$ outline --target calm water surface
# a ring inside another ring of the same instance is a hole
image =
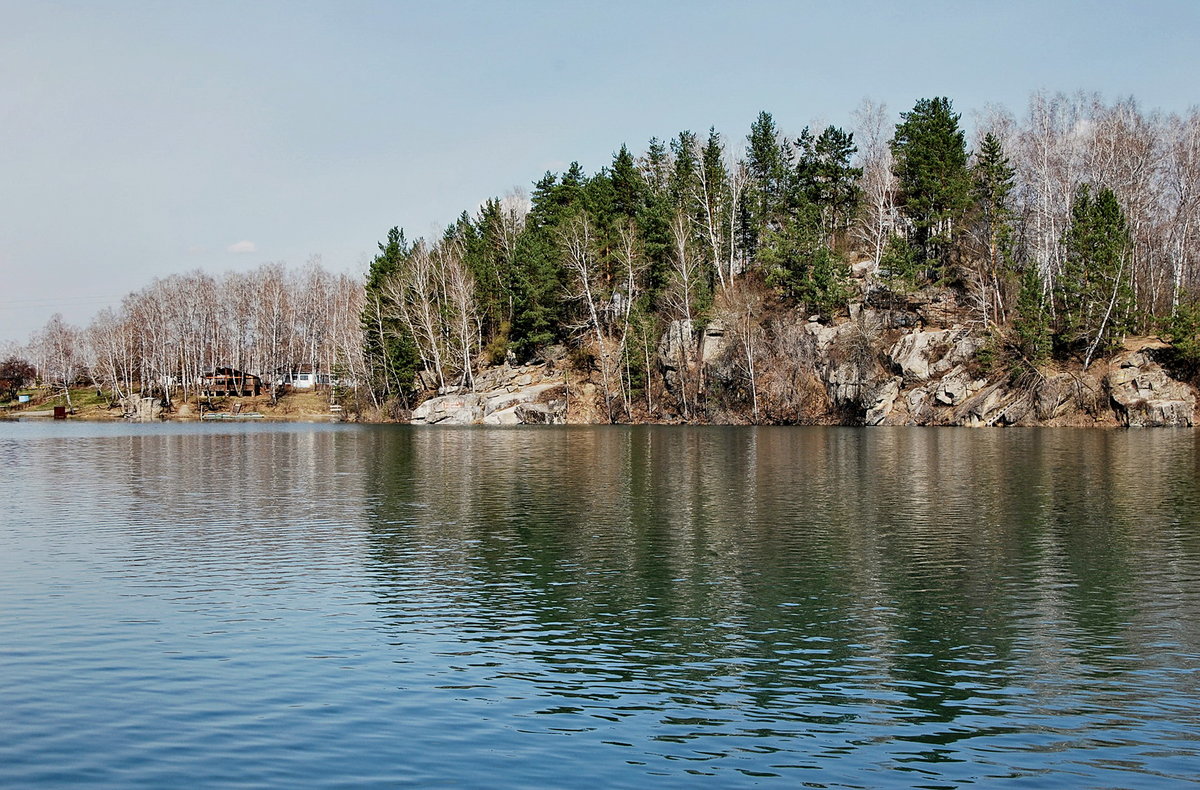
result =
[[[345,426],[148,426],[0,423],[0,787],[723,787],[759,785],[781,787],[1179,787],[1200,777],[1200,454],[1196,431],[710,428],[427,429]]]

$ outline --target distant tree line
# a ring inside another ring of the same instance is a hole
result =
[[[201,377],[219,367],[234,367],[273,380],[282,372],[304,366],[327,372],[343,370],[347,378],[363,374],[359,324],[363,303],[361,282],[346,274],[331,274],[315,263],[296,271],[279,264],[265,264],[252,271],[214,276],[201,272],[169,276],[127,296],[118,307],[101,310],[85,328],[73,327],[56,314],[32,338],[24,353],[43,385],[69,392],[71,387],[86,383],[109,394],[114,401],[131,396],[159,396],[168,402],[196,397]]]

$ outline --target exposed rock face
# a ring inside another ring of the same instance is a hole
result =
[[[717,318],[702,327],[695,322],[683,319],[679,319],[669,322],[658,344],[656,356],[667,389],[675,398],[680,399],[685,389],[694,389],[703,377],[719,380],[730,376],[729,353],[730,349],[725,322]],[[692,383],[685,387],[685,380]]]
[[[694,367],[697,361],[696,330],[692,321],[681,319],[669,322],[657,350],[657,361],[663,373],[665,383],[669,391],[676,393],[680,392],[682,383],[681,377],[682,373]]]
[[[861,319],[832,325],[823,325],[812,319],[802,327],[804,355],[815,361],[819,377],[824,384],[830,403],[841,412],[861,416],[864,411],[872,408],[887,411],[889,398],[881,389],[888,385],[891,377],[880,366],[873,350],[870,332]]]
[[[872,259],[865,259],[851,264],[850,269],[851,276],[856,279],[864,279],[868,277],[875,276],[879,270],[879,265]]]
[[[954,328],[935,331],[915,331],[900,338],[889,350],[888,357],[907,382],[920,382],[945,373],[968,362],[979,349],[980,341],[962,329]]]
[[[413,410],[409,421],[414,424],[433,424],[466,425],[481,423],[484,416],[482,395],[478,393],[468,393],[457,395],[444,395],[428,399]]]
[[[148,398],[128,397],[121,401],[124,420],[135,422],[154,422],[162,418],[163,408],[158,398]]]
[[[1188,386],[1172,378],[1143,351],[1138,351],[1118,362],[1118,366],[1107,375],[1106,381],[1111,397],[1124,421],[1130,427],[1190,427],[1194,425],[1195,396]]]
[[[892,412],[897,398],[899,394],[902,381],[901,377],[894,377],[881,386],[875,393],[872,401],[866,408],[864,418],[864,424],[870,426],[881,425]]]
[[[941,404],[947,406],[956,406],[962,404],[970,397],[983,388],[988,382],[984,379],[975,379],[967,373],[963,366],[959,365],[950,371],[938,382],[934,391],[934,398]]]
[[[842,410],[850,412],[860,412],[869,408],[879,408],[881,398],[886,400],[887,396],[882,394],[883,388],[890,387],[892,383],[873,358],[853,356],[847,359],[831,359],[825,367],[823,377],[830,400]]]
[[[980,341],[964,329],[956,328],[928,331],[913,331],[903,335],[891,345],[882,361],[872,349],[878,341],[877,336],[884,321],[880,313],[865,309],[860,311],[858,320],[830,326],[810,322],[804,330],[812,337],[811,354],[824,362],[820,370],[831,402],[841,411],[855,416],[867,425],[900,424],[954,424],[957,419],[973,423],[988,417],[958,415],[948,409],[964,406],[988,381],[974,378],[965,367],[980,347]]]
[[[695,329],[692,321],[679,319],[669,322],[657,349],[658,361],[662,369],[676,371],[696,361],[696,354]]]
[[[957,292],[950,288],[924,290],[911,293],[899,293],[887,287],[882,287],[877,283],[871,284],[872,278],[868,278],[868,285],[864,288],[865,307],[877,315],[885,329],[911,329],[925,327],[949,326],[961,319],[962,309]]]
[[[630,408],[628,419],[821,424],[994,426],[1001,425],[1077,425],[1194,426],[1197,395],[1191,386],[1172,379],[1152,355],[1165,344],[1150,338],[1130,338],[1124,355],[1085,370],[1070,360],[1055,366],[981,365],[978,356],[988,336],[971,331],[970,315],[951,290],[932,289],[917,294],[889,293],[867,287],[860,300],[849,305],[850,318],[828,324],[802,313],[779,313],[757,323],[720,313],[707,325],[681,319],[667,323],[652,361],[661,377],[645,393],[646,408]],[[412,414],[413,424],[507,425],[564,423],[567,419],[567,384],[564,375],[553,372],[562,355],[548,355],[546,364],[521,368],[506,365],[481,372],[471,392],[448,391],[421,404]],[[592,371],[570,381],[571,421],[593,423],[612,420]],[[872,273],[864,266],[863,282],[870,283]]]
[[[804,333],[812,338],[812,352],[818,357],[826,357],[834,346],[843,346],[848,345],[859,330],[859,326],[852,322],[830,325],[826,325],[810,320],[803,328]]]
[[[475,380],[475,392],[449,393],[426,400],[413,410],[410,420],[412,424],[467,425],[479,424],[494,425],[543,424],[559,424],[564,423],[567,405],[564,378],[550,375],[541,367],[512,368],[506,365],[485,371]]]
[[[710,364],[717,360],[725,350],[727,345],[726,336],[726,328],[724,322],[717,320],[708,324],[705,328],[701,339],[700,358],[705,365]]]
[[[1043,421],[1049,421],[1062,416],[1070,411],[1075,401],[1075,391],[1079,385],[1075,378],[1068,374],[1064,373],[1047,378],[1038,389],[1035,396],[1036,418]]]
[[[1017,407],[1010,412],[1010,408],[1021,402],[1021,397],[1004,388],[1001,382],[990,384],[985,381],[977,381],[965,386],[968,394],[958,402],[962,405],[951,414],[947,421],[951,424],[969,427],[978,427],[1002,424],[1015,424],[1027,412],[1027,408]],[[948,376],[949,382],[944,379],[939,388],[938,401],[944,403],[949,399],[943,396],[948,391],[955,391],[957,387],[962,386],[963,379]]]
[[[909,310],[916,313],[924,324],[935,326],[945,326],[953,324],[961,316],[960,294],[952,288],[941,288],[939,289],[928,289],[917,292],[908,296],[908,306]]]

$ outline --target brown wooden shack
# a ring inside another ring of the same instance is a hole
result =
[[[262,384],[260,377],[229,367],[218,367],[214,371],[204,374],[200,380],[200,388],[202,395],[210,397],[215,396],[257,396],[261,394]]]

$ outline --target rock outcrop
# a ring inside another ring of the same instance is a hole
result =
[[[673,393],[681,393],[683,377],[696,366],[698,353],[696,338],[697,333],[693,322],[684,318],[669,322],[657,348],[657,362],[662,372],[667,389]]]
[[[567,405],[565,379],[539,366],[513,367],[506,365],[489,369],[477,376],[472,390],[447,392],[426,400],[413,410],[410,420],[412,424],[437,425],[479,425],[561,424],[565,422]]]
[[[902,381],[901,377],[894,377],[876,390],[870,404],[866,407],[863,421],[865,426],[882,425],[890,414],[891,414],[900,391]]]
[[[1015,382],[1002,370],[988,376],[976,361],[985,338],[961,325],[924,329],[921,322],[898,321],[867,305],[851,310],[853,319],[832,325],[811,321],[801,327],[799,348],[825,387],[832,412],[817,421],[836,422],[850,421],[865,425],[949,425],[979,427],[1005,425],[1068,425],[1193,426],[1197,399],[1191,387],[1170,377],[1153,359],[1154,341],[1145,341],[1114,361],[1115,367],[1106,375],[1100,365],[1086,371],[1037,373]]]
[[[1195,395],[1189,386],[1170,377],[1162,367],[1155,362],[1147,351],[1140,350],[1119,359],[1105,380],[1117,412],[1128,427],[1193,427],[1196,404]]]
[[[160,399],[149,397],[143,398],[134,396],[130,396],[121,400],[123,418],[128,421],[135,422],[156,422],[163,418],[163,409]]]
[[[980,348],[980,341],[963,329],[958,327],[935,331],[915,331],[904,335],[890,348],[888,355],[892,364],[907,382],[921,382],[946,373],[969,362]]]
[[[644,361],[654,375],[624,379],[606,389],[594,367],[572,371],[569,392],[563,372],[566,353],[547,354],[546,365],[490,368],[479,375],[471,391],[445,391],[419,405],[412,415],[412,423],[460,425],[554,424],[567,422],[568,394],[571,421],[585,423],[627,419],[633,421],[808,424],[991,426],[1075,425],[1194,426],[1197,396],[1192,386],[1172,378],[1154,357],[1166,344],[1151,338],[1130,338],[1122,355],[1083,368],[1069,360],[1036,368],[1000,357],[1003,351],[953,289],[933,288],[914,293],[897,293],[872,283],[871,267],[864,262],[855,282],[861,283],[860,298],[849,305],[849,316],[831,320],[778,309],[757,313],[717,308],[707,322],[672,320],[665,325],[656,348]],[[612,401],[639,390],[614,416]],[[979,356],[985,347],[992,351],[988,365]]]

